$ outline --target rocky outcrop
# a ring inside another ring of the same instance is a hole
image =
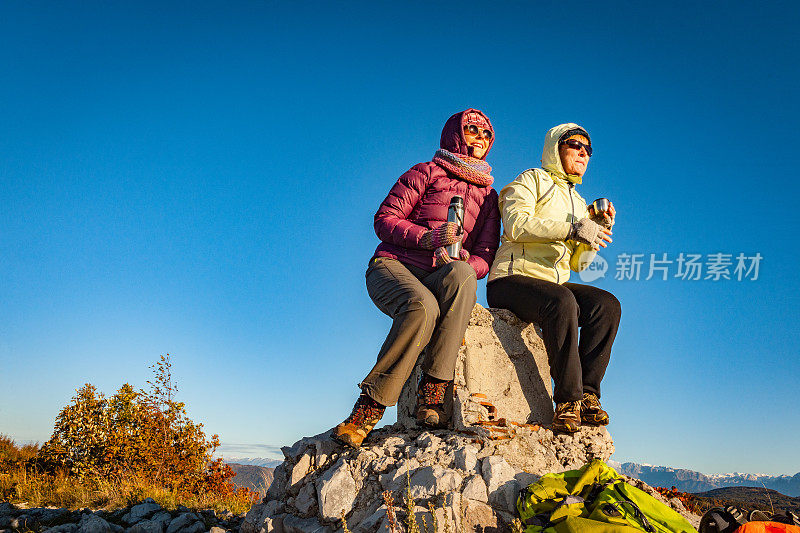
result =
[[[434,516],[439,524],[447,522],[456,527],[464,523],[467,531],[479,524],[487,532],[513,521],[519,489],[535,481],[545,473],[577,468],[594,458],[607,459],[613,452],[613,442],[605,428],[586,428],[574,435],[555,435],[544,427],[509,426],[507,439],[494,439],[487,435],[462,433],[449,430],[426,431],[406,428],[399,424],[372,432],[361,448],[356,450],[339,446],[326,433],[300,440],[292,446],[283,448],[285,462],[275,470],[275,479],[263,503],[253,507],[242,524],[242,533],[259,533],[305,531],[334,532],[342,529],[341,515],[345,515],[350,530],[354,532],[390,531],[390,521],[401,525],[408,517],[409,509],[431,524]],[[412,508],[405,500],[408,495],[414,500]]]
[[[509,423],[524,424],[549,424],[553,417],[552,389],[547,356],[538,326],[521,321],[512,312],[502,309],[488,309],[476,304],[471,315],[464,342],[458,355],[453,389],[448,393],[446,407],[452,414],[450,427],[460,430],[472,428],[481,422],[503,419]],[[415,369],[402,391],[398,406],[398,421],[406,427],[415,427],[416,386],[421,376],[420,363],[424,357],[424,351]]]
[[[147,498],[143,502],[111,512],[103,510],[93,511],[89,509],[71,511],[65,508],[27,508],[6,503],[0,503],[0,531],[68,533],[222,533],[228,531],[239,531],[244,516],[230,513],[217,514],[213,509],[194,511],[182,506],[172,511],[164,509],[151,498]]]
[[[420,375],[419,364],[404,388],[398,406],[398,423],[372,432],[359,450],[338,446],[327,433],[303,439],[282,450],[286,460],[274,471],[274,480],[261,504],[253,506],[242,524],[243,533],[343,532],[342,516],[353,533],[404,531],[409,520],[439,525],[438,531],[479,530],[486,532],[505,530],[516,514],[516,501],[519,490],[547,473],[579,468],[596,457],[606,461],[614,451],[612,439],[605,428],[584,427],[574,435],[555,434],[547,428],[553,417],[552,393],[547,357],[538,327],[521,321],[510,312],[475,306],[458,358],[454,384],[446,398],[446,408],[451,412],[449,429],[427,431],[417,427],[414,417],[416,385]],[[637,479],[631,481],[697,523],[698,517],[690,517],[678,500],[669,502]]]

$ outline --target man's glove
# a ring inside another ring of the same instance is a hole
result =
[[[458,224],[454,222],[446,222],[435,229],[429,230],[423,234],[420,240],[420,244],[424,249],[434,250],[440,247],[449,245],[459,241],[461,239],[460,228]]]
[[[435,266],[438,268],[455,260],[448,255],[445,247],[441,247],[434,250],[434,255],[436,259]],[[462,247],[459,253],[459,260],[466,261],[469,259],[470,255],[468,251]]]
[[[603,233],[601,225],[587,218],[583,218],[574,223],[568,238],[576,241],[590,245],[594,250],[598,250],[604,240],[602,237],[606,233]]]

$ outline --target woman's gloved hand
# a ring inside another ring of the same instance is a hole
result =
[[[445,247],[438,247],[434,252],[435,260],[436,258],[435,265],[437,268],[454,261],[447,252]],[[466,261],[469,259],[470,255],[468,251],[461,247],[459,254],[459,260]]]
[[[460,226],[454,222],[446,222],[435,229],[429,230],[423,234],[420,240],[420,244],[424,249],[434,250],[440,247],[449,245],[454,243],[460,241],[461,237]]]
[[[597,250],[601,247],[606,247],[608,243],[612,242],[610,235],[612,234],[611,230],[603,227],[589,218],[583,218],[574,223],[568,238],[580,242],[590,245],[592,249]]]

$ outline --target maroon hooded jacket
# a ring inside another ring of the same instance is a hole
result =
[[[382,242],[377,248],[373,257],[388,257],[430,271],[436,270],[434,252],[420,247],[420,239],[425,232],[446,222],[450,200],[456,194],[464,199],[465,213],[462,246],[471,254],[467,262],[475,271],[478,279],[483,278],[488,272],[497,251],[500,234],[500,218],[498,206],[498,193],[490,186],[482,187],[468,182],[450,173],[432,161],[416,165],[402,175],[381,204],[374,218],[375,232]],[[468,109],[450,117],[444,126],[439,147],[454,153],[469,155],[463,131],[464,124],[484,121],[492,131],[491,123],[483,113],[474,109]],[[494,139],[494,134],[489,146],[489,150]]]

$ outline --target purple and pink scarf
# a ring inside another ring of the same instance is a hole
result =
[[[438,149],[434,155],[433,162],[445,169],[447,171],[468,182],[482,187],[489,186],[493,183],[493,178],[490,174],[491,170],[491,166],[483,160],[466,155],[456,154],[444,149]]]

